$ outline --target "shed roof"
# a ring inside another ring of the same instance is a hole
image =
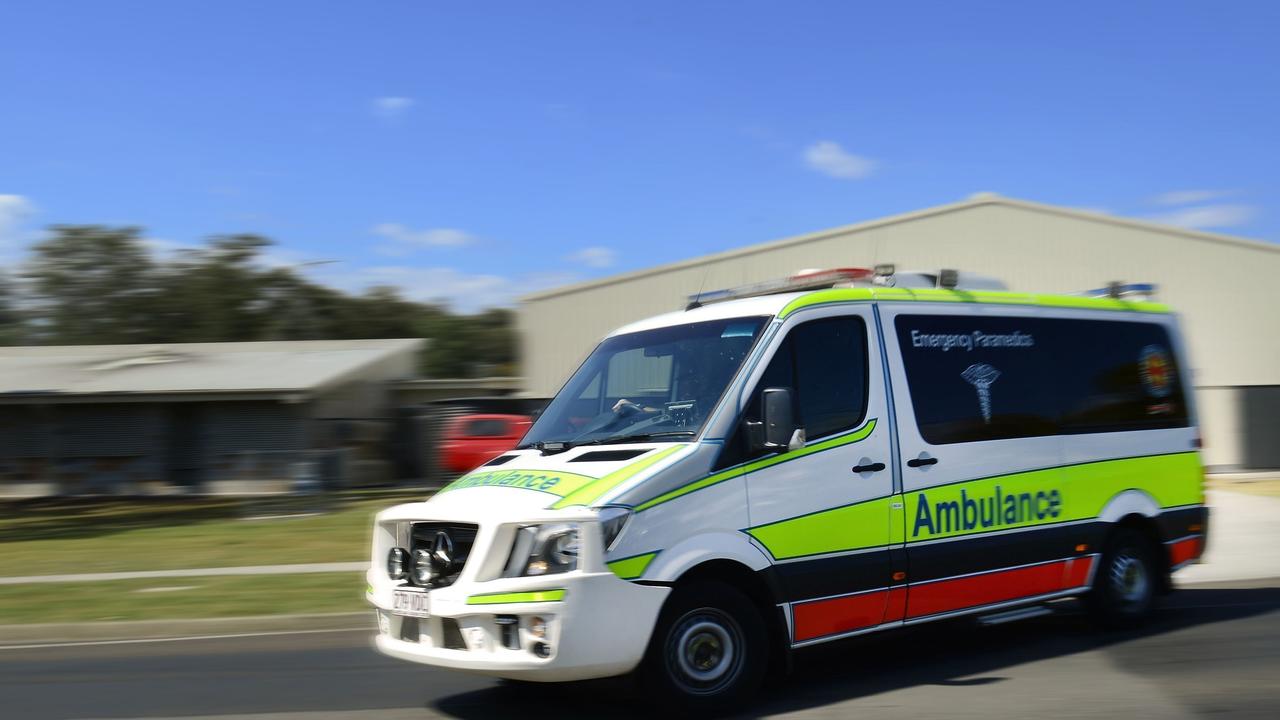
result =
[[[693,258],[549,289],[527,295],[520,299],[525,302],[532,302],[653,275],[658,275],[678,269],[715,263],[786,247],[933,216],[959,212],[982,206],[1002,206],[1073,219],[1145,230],[1153,230],[1193,241],[1234,246],[1270,253],[1280,253],[1279,244],[1196,230],[1143,220],[1119,217],[1087,210],[1057,206],[1001,196],[994,193],[976,193],[965,200],[805,234],[746,246]]]
[[[252,395],[303,396],[336,384],[369,366],[402,353],[417,352],[425,342],[420,339],[380,339],[253,342],[8,347],[0,348],[0,400],[12,402],[16,399],[92,395]]]

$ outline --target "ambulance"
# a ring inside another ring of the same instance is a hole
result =
[[[1074,597],[1105,627],[1127,627],[1144,621],[1177,569],[1200,558],[1208,522],[1189,370],[1177,320],[1146,285],[1112,285],[1080,296],[1006,292],[998,281],[955,271],[901,272],[881,267],[806,272],[775,282],[698,295],[683,310],[627,325],[605,338],[565,384],[518,445],[421,502],[392,507],[376,516],[367,597],[377,610],[379,651],[403,660],[517,680],[564,681],[636,673],[650,697],[681,709],[717,711],[742,704],[770,669],[786,668],[792,651],[860,635],[969,614],[991,624],[1039,615]]]

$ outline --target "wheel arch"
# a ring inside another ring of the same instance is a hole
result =
[[[762,551],[739,534],[715,533],[691,538],[660,554],[652,571],[646,574],[645,582],[653,582],[676,587],[701,581],[718,581],[742,591],[758,609],[768,629],[770,642],[770,662],[786,669],[789,665],[789,627],[782,600],[784,595],[769,560]]]
[[[1172,588],[1171,575],[1171,560],[1158,519],[1162,509],[1159,504],[1149,493],[1135,489],[1129,489],[1118,494],[1110,500],[1099,515],[1099,520],[1111,524],[1104,542],[1109,543],[1111,535],[1117,528],[1130,528],[1147,538],[1156,562],[1161,591],[1167,592]]]

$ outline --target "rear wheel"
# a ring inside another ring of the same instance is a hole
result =
[[[641,675],[645,688],[658,703],[681,713],[716,714],[740,707],[758,687],[767,665],[768,641],[764,622],[754,604],[743,594],[728,584],[716,581],[700,581],[676,588],[663,611],[647,652]]]
[[[1100,565],[1095,574],[1093,586],[1086,598],[1086,604],[1093,618],[1105,627],[1115,629],[1137,627],[1149,618],[1155,606],[1156,596],[1160,583],[1154,549],[1148,538],[1132,528],[1122,527],[1114,531],[1101,557]]]

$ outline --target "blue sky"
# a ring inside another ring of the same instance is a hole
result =
[[[463,310],[507,302],[528,291],[965,198],[984,191],[1280,242],[1280,3],[1135,2],[1131,3],[567,2],[69,2],[17,0],[0,9],[0,259],[11,268],[44,226],[56,223],[140,224],[162,252],[218,233],[257,232],[278,241],[270,263],[339,260],[302,271],[351,291],[376,282],[399,284],[414,298],[447,298]]]

